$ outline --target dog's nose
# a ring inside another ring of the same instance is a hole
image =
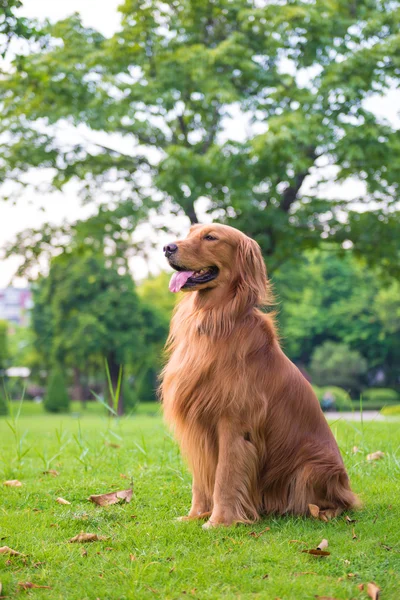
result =
[[[176,244],[172,243],[165,246],[164,246],[163,250],[166,257],[168,257],[170,256],[177,251],[178,247]]]

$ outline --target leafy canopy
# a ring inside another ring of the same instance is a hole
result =
[[[400,138],[392,124],[378,118],[367,107],[366,100],[400,84],[399,2],[390,0],[359,0],[355,2],[323,0],[254,1],[246,0],[174,0],[168,3],[155,0],[126,0],[121,7],[121,28],[110,39],[83,25],[77,15],[42,28],[40,48],[14,58],[11,70],[0,79],[1,133],[5,140],[0,150],[0,177],[26,183],[26,173],[33,167],[43,168],[50,177],[50,187],[60,189],[72,181],[77,181],[86,200],[112,194],[111,212],[122,205],[131,210],[156,208],[160,214],[182,212],[196,223],[199,198],[214,218],[237,226],[260,242],[271,270],[302,249],[318,246],[324,240],[353,244],[356,251],[391,274],[399,274],[399,221],[396,207],[399,186]],[[346,201],[338,196],[326,200],[316,184],[328,178],[331,182],[359,181],[361,191]],[[32,232],[25,241],[40,252],[40,232]],[[65,124],[74,129],[75,135],[62,137]]]

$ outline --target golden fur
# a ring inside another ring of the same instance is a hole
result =
[[[188,519],[212,515],[205,527],[255,521],[263,514],[307,514],[310,503],[337,514],[357,504],[338,447],[311,387],[296,367],[285,355],[280,347],[272,316],[262,312],[257,308],[272,302],[264,262],[258,244],[234,228],[213,224],[192,227],[187,239],[176,242],[178,248],[169,261],[177,266],[196,271],[213,265],[219,268],[219,276],[207,284],[197,285],[188,292],[178,304],[173,317],[167,347],[169,359],[162,376],[161,392],[166,420],[173,428],[193,475],[193,497]],[[210,235],[218,239],[203,239]]]

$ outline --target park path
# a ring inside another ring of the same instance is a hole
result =
[[[324,413],[328,421],[332,421],[336,420],[341,419],[349,421],[361,421],[361,414],[359,411],[349,412],[340,412],[331,411]],[[363,411],[362,416],[364,421],[391,421],[396,418],[383,415],[378,411]]]

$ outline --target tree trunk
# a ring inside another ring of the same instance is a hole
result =
[[[82,402],[85,407],[86,396],[84,387],[82,383],[82,375],[79,367],[75,366],[73,369],[73,386],[72,399]]]

